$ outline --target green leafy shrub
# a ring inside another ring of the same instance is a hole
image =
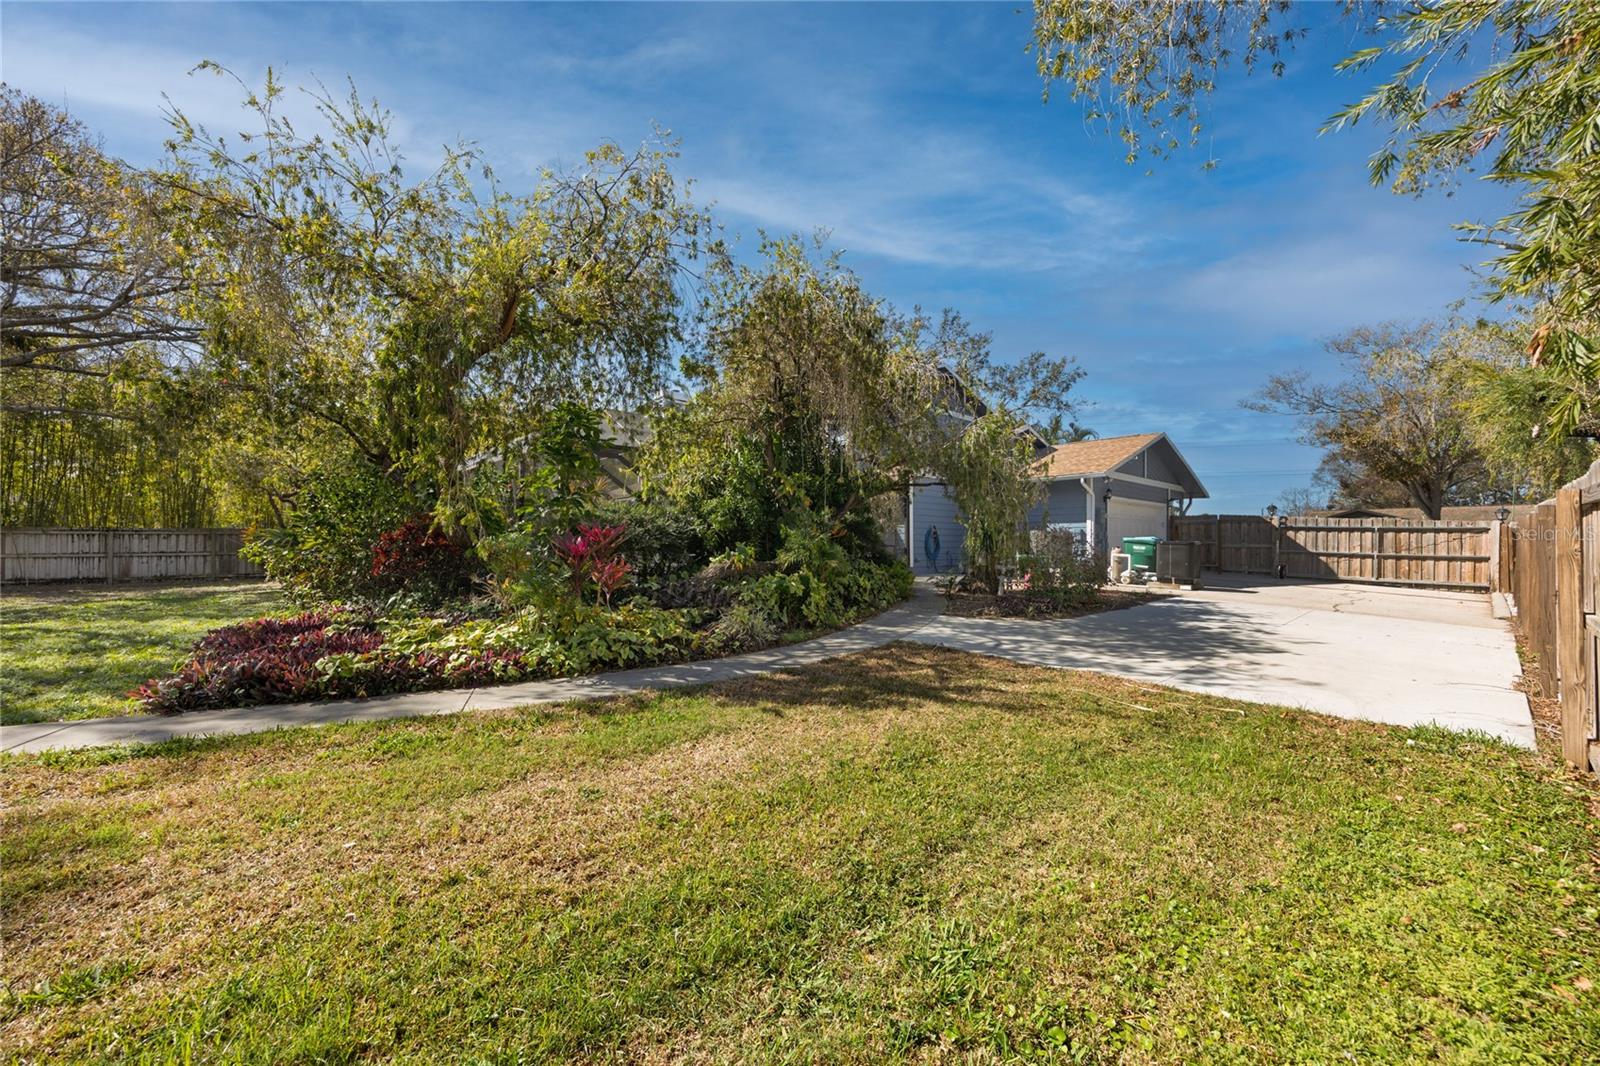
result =
[[[507,507],[515,514],[507,528],[480,538],[476,548],[490,575],[489,588],[504,607],[550,606],[566,594],[564,584],[573,580],[573,572],[554,550],[562,538],[573,534],[585,517],[595,510],[599,497],[601,431],[599,412],[580,404],[564,401],[547,411],[536,430],[527,438],[525,452],[499,476],[505,485]]]
[[[752,608],[776,620],[786,629],[801,625],[825,628],[835,627],[890,606],[909,595],[913,579],[910,569],[903,562],[889,563],[854,563],[819,571],[806,568],[767,574],[749,581],[741,590],[738,603]]]
[[[710,628],[705,637],[704,646],[707,652],[716,656],[724,656],[767,647],[777,642],[782,630],[778,621],[761,608],[751,603],[741,603],[731,608]]]
[[[839,577],[839,595],[847,611],[856,616],[882,610],[907,598],[911,593],[914,583],[913,571],[902,561],[895,560],[885,563],[858,563]]]
[[[752,579],[741,588],[737,604],[773,619],[784,628],[794,627],[805,617],[807,604],[812,604],[814,593],[819,592],[825,596],[825,587],[814,581],[810,574],[774,572]],[[813,603],[813,613],[820,613]]]
[[[541,530],[529,527],[519,527],[479,541],[477,550],[489,572],[489,590],[503,609],[514,610],[529,606],[550,605],[570,593],[570,572],[553,554],[549,537]]]
[[[782,527],[780,546],[774,558],[781,569],[790,572],[808,572],[821,579],[831,578],[844,570],[850,558],[835,537],[836,530],[821,517],[808,510],[796,510],[787,516]]]
[[[835,518],[835,541],[851,559],[875,563],[887,563],[893,561],[893,556],[884,543],[883,530],[869,504],[847,509]]]
[[[647,502],[628,501],[608,503],[596,509],[593,518],[598,524],[622,526],[626,531],[620,547],[633,571],[636,584],[646,590],[663,583],[678,579],[705,566],[710,556],[701,530],[693,515],[685,508],[663,500]]]
[[[777,572],[755,576],[744,585],[738,601],[761,612],[787,628],[803,624],[814,627],[834,627],[903,599],[910,592],[912,575],[905,563],[852,560],[840,542],[839,530],[808,511],[794,512],[784,522],[781,547],[776,555]]]
[[[240,554],[264,567],[269,577],[281,584],[291,598],[301,603],[335,602],[366,599],[382,593],[386,584],[373,576],[373,548],[382,535],[400,527],[419,512],[417,502],[404,488],[387,479],[369,464],[353,463],[314,472],[299,493],[283,527],[254,530]]]
[[[1063,533],[1055,536],[1034,537],[1033,553],[1019,558],[1020,582],[997,597],[995,606],[1001,614],[1029,617],[1079,610],[1098,603],[1106,565],[1102,557],[1077,551],[1068,535]]]
[[[587,605],[575,610],[564,628],[551,634],[547,643],[527,650],[554,674],[578,674],[604,668],[623,668],[675,661],[688,657],[697,648],[698,638],[682,612],[667,611],[638,600],[609,610]]]

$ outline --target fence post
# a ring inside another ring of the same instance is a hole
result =
[[[104,541],[104,566],[106,583],[114,583],[115,552],[114,547],[114,531],[108,528],[103,531]]]
[[[1515,600],[1515,589],[1518,579],[1517,572],[1516,535],[1518,527],[1512,522],[1503,523],[1500,533],[1501,577],[1503,590]]]
[[[1490,592],[1505,592],[1504,584],[1501,578],[1502,554],[1502,531],[1503,523],[1496,519],[1491,522],[1489,533],[1486,538],[1489,558],[1488,570]]]
[[[1581,489],[1566,487],[1558,491],[1555,498],[1556,542],[1555,546],[1558,661],[1563,757],[1575,766],[1586,769],[1587,747],[1586,711],[1588,706],[1587,659],[1582,594],[1583,548],[1581,532]]]

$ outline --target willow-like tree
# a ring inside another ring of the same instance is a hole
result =
[[[307,89],[322,129],[304,134],[281,113],[284,88],[270,73],[259,92],[240,85],[255,128],[229,140],[173,111],[168,163],[169,224],[189,266],[189,314],[203,324],[205,369],[218,387],[247,398],[250,417],[280,427],[318,426],[432,503],[445,526],[470,535],[479,517],[465,459],[481,450],[510,450],[545,406],[575,398],[596,407],[639,403],[658,389],[680,331],[680,262],[693,254],[704,222],[672,175],[670,149],[601,146],[571,173],[543,172],[522,195],[506,191],[470,144],[447,147],[437,168],[416,181],[407,178],[388,112],[357,95]]]
[[[707,271],[697,342],[682,365],[693,395],[683,406],[661,413],[657,433],[640,458],[646,486],[690,504],[721,547],[748,542],[761,554],[774,550],[785,515],[800,508],[829,520],[837,535],[876,541],[866,507],[872,496],[906,490],[915,475],[949,480],[961,507],[987,524],[994,501],[1027,495],[1026,469],[1005,462],[1030,416],[1057,422],[1071,410],[1070,390],[1082,374],[1072,360],[1036,353],[1010,364],[994,359],[989,339],[948,310],[936,322],[918,312],[904,316],[866,290],[857,276],[817,244],[790,237],[762,240],[758,263],[740,263],[725,255],[714,256]],[[1005,455],[989,471],[1011,471],[1004,485],[991,476],[966,476],[1002,421],[1007,427]],[[1011,524],[1020,529],[1028,507],[1010,507]]]
[[[797,237],[761,240],[758,263],[744,264],[723,253],[709,259],[698,319],[697,341],[682,361],[682,372],[693,393],[687,403],[661,412],[655,437],[640,458],[646,485],[688,503],[723,545],[749,541],[766,558],[775,550],[784,515],[801,508],[840,524],[863,510],[866,499],[894,485],[916,391],[915,368],[892,343],[890,314],[839,261]]]
[[[1600,5],[1590,0],[1469,0],[1404,4],[1347,0],[1336,11],[1371,42],[1337,64],[1340,71],[1384,71],[1366,93],[1326,121],[1326,130],[1372,121],[1387,126],[1390,136],[1371,158],[1370,179],[1407,195],[1473,172],[1519,193],[1517,210],[1495,222],[1462,224],[1468,238],[1492,248],[1492,295],[1536,304],[1538,313],[1525,338],[1532,364],[1562,385],[1546,394],[1541,419],[1554,432],[1600,432],[1600,224],[1600,134]],[[1276,0],[1036,0],[1033,48],[1046,87],[1063,86],[1124,142],[1128,161],[1164,156],[1198,141],[1203,129],[1201,106],[1230,64],[1283,72],[1283,53],[1306,33],[1295,23],[1302,5]]]
[[[1021,430],[1026,423],[1003,407],[984,413],[948,442],[938,461],[939,473],[960,510],[966,531],[965,549],[969,573],[991,591],[999,592],[1000,569],[1026,547],[1025,523],[1029,510],[1044,497],[1044,485],[1034,477],[1035,452]]]

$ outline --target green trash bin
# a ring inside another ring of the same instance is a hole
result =
[[[1122,538],[1122,551],[1129,556],[1132,569],[1139,570],[1154,571],[1156,567],[1156,546],[1161,538],[1154,536],[1139,536]]]

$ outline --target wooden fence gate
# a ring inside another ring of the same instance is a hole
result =
[[[1482,523],[1424,522],[1394,518],[1367,519],[1296,516],[1215,515],[1173,517],[1169,531],[1172,539],[1198,541],[1204,545],[1204,565],[1218,571],[1423,587],[1490,590],[1499,529]]]

